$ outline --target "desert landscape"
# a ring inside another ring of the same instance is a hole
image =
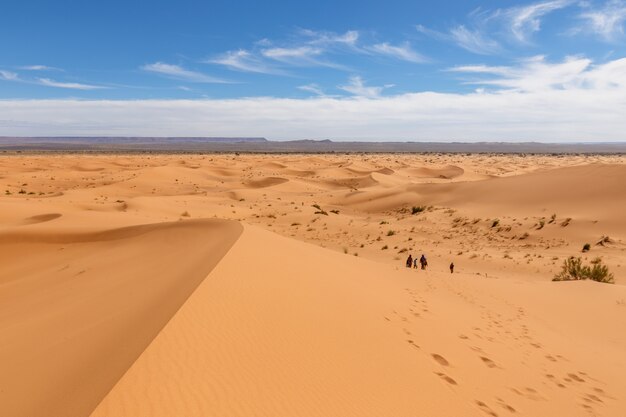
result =
[[[86,154],[4,153],[0,173],[0,415],[13,417],[272,416],[625,416],[626,405],[626,159],[625,155],[417,154]],[[574,255],[586,265],[605,264],[613,277],[613,284],[584,280],[553,282],[566,260]],[[428,258],[427,269],[405,268],[407,255]]]

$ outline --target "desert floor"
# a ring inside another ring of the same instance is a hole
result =
[[[626,416],[626,156],[406,155],[5,155],[0,158],[0,415],[13,417],[282,416],[616,416]],[[587,281],[551,282],[564,260],[573,255],[587,262],[599,257],[615,275],[615,285]],[[404,268],[407,254],[428,256],[427,270]]]

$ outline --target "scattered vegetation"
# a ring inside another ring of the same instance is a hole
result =
[[[407,248],[403,248],[399,250],[398,253],[404,253],[408,251],[408,250]]]
[[[384,245],[381,249],[382,250],[387,250],[388,249],[388,245]]]
[[[607,266],[602,264],[601,258],[596,258],[591,261],[591,265],[583,265],[581,258],[572,256],[564,261],[561,272],[555,275],[553,281],[585,280],[588,279],[599,282],[606,283],[614,283],[614,275],[610,273]]]
[[[393,236],[397,233],[393,230],[389,230],[386,235],[389,236]]]
[[[182,217],[190,217],[190,213],[187,211],[186,211],[182,213],[181,216]]]
[[[555,222],[556,220],[556,214],[552,214],[548,223],[551,224]]]
[[[591,249],[591,245],[589,243],[585,243],[582,249],[582,252],[587,252]]]
[[[338,214],[341,212],[339,211],[340,210],[334,209],[329,211],[334,214]]]
[[[384,221],[382,221],[378,224],[383,225],[388,224],[388,222],[383,220]]]
[[[539,230],[543,228],[545,225],[545,219],[543,218],[541,218],[538,223],[537,225],[537,229]]]
[[[422,212],[426,210],[426,206],[413,206],[411,209],[411,214],[414,215]]]
[[[567,218],[560,224],[563,228],[564,227],[568,226],[572,219],[571,218]]]
[[[499,225],[500,222],[499,219],[494,219],[491,226],[493,228]]]

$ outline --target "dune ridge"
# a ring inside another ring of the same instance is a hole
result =
[[[132,226],[87,233],[64,233],[62,229],[52,233],[31,231],[0,234],[0,352],[0,403],[3,416],[87,416],[237,239],[242,228],[234,221],[196,220],[195,221]]]

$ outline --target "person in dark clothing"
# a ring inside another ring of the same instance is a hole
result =
[[[454,273],[454,265],[453,261],[450,265],[450,270],[451,274]]]
[[[411,268],[413,264],[413,259],[411,254],[410,253],[406,261],[406,266],[407,268]]]
[[[421,269],[424,270],[426,269],[427,264],[427,260],[424,254],[422,254],[420,259]]]
[[[418,260],[419,259],[415,258],[413,264],[413,268],[416,269],[418,268]]]

